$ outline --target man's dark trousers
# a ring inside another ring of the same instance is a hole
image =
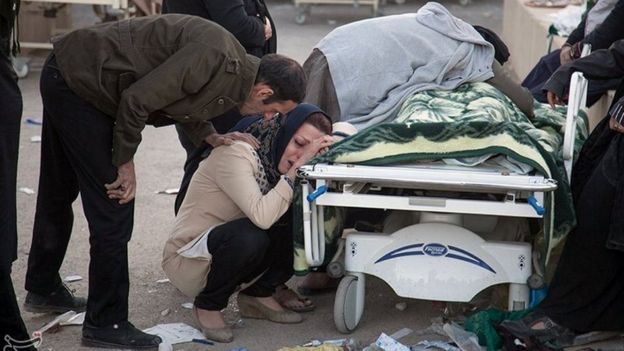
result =
[[[11,277],[11,265],[16,258],[17,246],[16,203],[16,181],[19,144],[20,123],[22,111],[22,99],[16,76],[9,58],[4,53],[0,51],[0,351],[5,345],[5,334],[15,340],[24,341],[30,338],[20,314]]]
[[[72,203],[80,193],[90,233],[89,292],[85,325],[94,326],[107,326],[127,320],[129,283],[127,244],[132,234],[134,202],[120,206],[117,201],[108,199],[104,184],[113,182],[117,176],[117,168],[112,165],[112,150],[113,118],[106,115],[76,95],[69,89],[56,65],[56,61],[52,54],[42,71],[40,86],[44,109],[39,187],[32,242],[26,279],[26,290],[37,294],[48,295],[62,284],[59,272],[71,234],[73,221]]]

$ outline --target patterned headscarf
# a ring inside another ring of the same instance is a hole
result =
[[[305,104],[300,104],[285,117],[276,117],[268,121],[258,116],[245,117],[236,124],[231,130],[240,132],[249,133],[258,139],[260,143],[260,147],[257,151],[261,164],[264,169],[270,187],[275,186],[279,180],[281,175],[278,169],[279,162],[290,140],[299,128],[309,116],[315,113],[320,113],[326,116],[331,122],[331,118],[317,106],[303,103]]]

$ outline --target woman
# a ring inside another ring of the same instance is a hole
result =
[[[624,145],[624,83],[616,91],[614,102],[609,113],[595,128],[583,146],[572,173],[572,191],[577,217],[577,226],[568,236],[547,296],[534,311],[521,320],[503,322],[503,326],[516,336],[526,338],[533,337],[540,341],[563,346],[569,345],[576,334],[594,331],[624,331],[624,246]],[[624,40],[618,40],[609,49],[598,50],[587,56],[561,66],[544,86],[550,104],[560,103],[567,92],[571,74],[579,70],[589,79],[608,79],[624,77]]]
[[[238,286],[260,277],[239,293],[238,302],[242,317],[261,318],[281,323],[297,323],[302,320],[299,314],[282,308],[272,296],[277,286],[286,282],[292,274],[292,234],[287,216],[283,216],[290,206],[296,169],[332,144],[330,118],[315,105],[301,104],[286,117],[267,121],[259,117],[244,118],[237,126],[236,130],[251,133],[259,139],[261,147],[256,151],[248,144],[240,142],[217,148],[200,165],[192,180],[175,222],[173,232],[164,249],[163,268],[173,284],[185,294],[195,298],[194,315],[206,338],[221,342],[233,341],[232,330],[226,325],[220,312],[227,305],[228,299]]]

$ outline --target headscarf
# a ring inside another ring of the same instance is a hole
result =
[[[240,120],[230,131],[236,131],[251,134],[258,139],[260,143],[260,147],[257,151],[261,164],[266,174],[267,180],[271,187],[275,186],[279,180],[281,175],[278,169],[279,162],[288,144],[295,133],[308,117],[315,113],[320,113],[327,117],[331,123],[331,118],[316,105],[301,103],[285,117],[276,117],[268,121],[264,120],[262,116],[256,116],[246,117]]]

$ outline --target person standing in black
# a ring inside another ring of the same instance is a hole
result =
[[[17,36],[14,30],[15,19],[19,10],[20,0],[1,0],[0,5],[0,244],[0,350],[10,344],[11,340],[24,341],[31,339],[29,335],[20,314],[11,277],[11,267],[17,256],[16,192],[17,161],[18,157],[20,125],[22,110],[22,98],[17,82],[17,77],[13,69],[10,56],[16,54],[18,49]],[[36,350],[32,345],[28,350]]]
[[[249,54],[260,58],[267,54],[276,53],[277,45],[275,26],[264,0],[163,0],[162,14],[174,13],[198,16],[212,21],[220,25],[233,34]],[[207,157],[212,147],[206,144],[196,146],[180,126],[176,123],[176,129],[179,139],[187,154],[187,158],[184,167],[184,173],[179,192],[175,201],[174,210],[177,214],[186,193],[191,179],[201,160]],[[233,127],[242,117],[237,109],[233,109],[212,120],[214,127],[220,133],[225,133]]]

